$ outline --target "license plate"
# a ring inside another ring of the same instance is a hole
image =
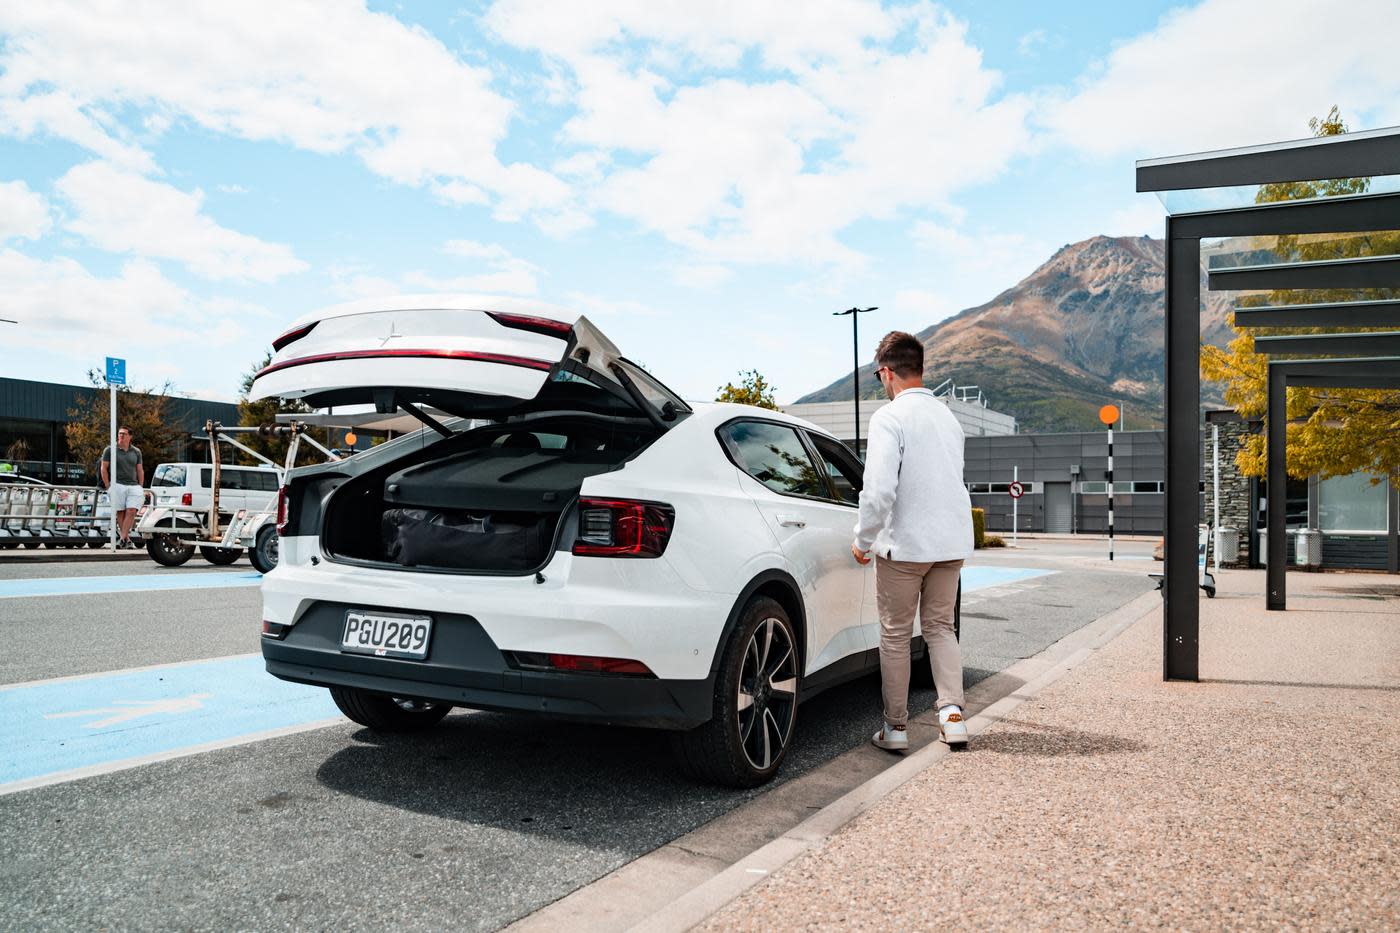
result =
[[[426,657],[432,626],[432,618],[424,616],[405,616],[347,610],[341,651],[385,657],[407,658],[421,660]]]

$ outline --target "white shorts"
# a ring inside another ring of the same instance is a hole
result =
[[[141,508],[144,503],[144,495],[143,488],[138,485],[127,485],[112,483],[109,491],[112,510],[119,511],[131,509],[135,510]]]

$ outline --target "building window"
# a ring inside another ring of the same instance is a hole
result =
[[[1325,531],[1385,533],[1388,529],[1387,512],[1388,484],[1384,481],[1373,485],[1370,476],[1362,473],[1322,480],[1319,486],[1319,516],[1321,529]]]

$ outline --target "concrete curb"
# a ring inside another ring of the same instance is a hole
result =
[[[871,806],[952,752],[940,742],[935,742],[911,754],[823,808],[776,839],[758,849],[630,928],[635,931],[685,931],[695,926],[800,855],[820,845]],[[969,733],[975,736],[1010,715],[1016,708],[1037,695],[1148,614],[1160,611],[1161,597],[1156,591],[1144,594],[1062,639],[1041,655],[1069,653],[1053,661],[1030,657],[1007,669],[1006,674],[1028,674],[1021,688],[985,707],[968,721]],[[928,712],[914,721],[936,725],[936,715]]]
[[[0,565],[11,561],[15,564],[30,563],[88,562],[103,560],[152,560],[144,549],[128,551],[111,551],[105,547],[98,549],[21,549],[0,551]]]

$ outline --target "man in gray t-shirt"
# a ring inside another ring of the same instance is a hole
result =
[[[112,468],[113,459],[111,447],[104,449],[101,459],[101,478],[103,486],[108,489],[113,517],[118,527],[118,548],[131,548],[135,546],[129,537],[137,512],[143,504],[144,469],[140,449],[132,445],[132,438],[129,428],[122,426],[118,432],[114,472]]]

